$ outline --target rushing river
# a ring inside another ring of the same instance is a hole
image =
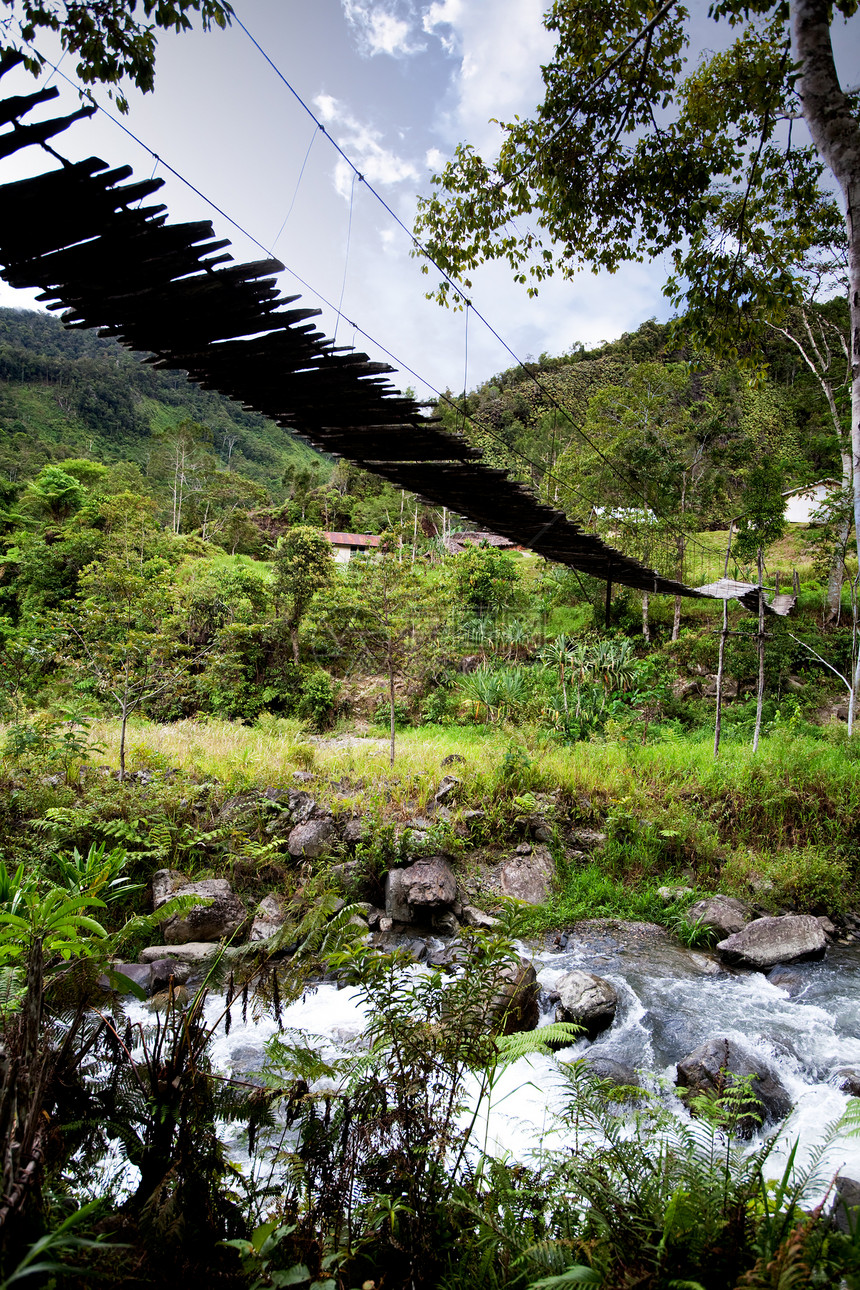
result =
[[[617,925],[617,930],[571,935],[563,948],[521,947],[534,963],[543,989],[550,993],[560,976],[576,966],[611,980],[619,995],[619,1009],[612,1027],[591,1043],[584,1039],[556,1055],[566,1062],[588,1054],[637,1072],[643,1085],[658,1090],[681,1117],[687,1114],[674,1092],[675,1064],[708,1038],[717,1035],[740,1041],[766,1059],[791,1095],[795,1109],[769,1162],[768,1173],[780,1174],[792,1142],[798,1137],[804,1154],[821,1141],[829,1124],[844,1111],[848,1096],[838,1089],[840,1068],[860,1068],[860,945],[829,947],[825,961],[792,967],[783,986],[770,983],[761,973],[724,971],[710,954],[686,950],[655,930]],[[512,1064],[497,1084],[489,1111],[477,1127],[475,1141],[491,1151],[524,1160],[539,1147],[562,1143],[553,1119],[565,1096],[555,1059],[535,1055]],[[283,1011],[282,1024],[314,1035],[324,1053],[332,1056],[360,1038],[365,1022],[358,993],[325,982]],[[214,1069],[235,1076],[261,1069],[265,1043],[279,1028],[271,1015],[243,1022],[235,1005],[229,1036],[219,1027],[212,1045]],[[841,1139],[827,1152],[827,1168],[860,1179],[860,1139]],[[240,1161],[246,1156],[241,1130],[230,1128],[227,1139],[231,1156]],[[207,1002],[207,1019],[214,1023],[224,1001],[213,995]],[[132,1004],[128,1011],[135,1022],[152,1020],[143,1005]],[[554,1019],[548,1007],[541,1023]]]

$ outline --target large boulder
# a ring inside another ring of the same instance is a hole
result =
[[[233,892],[226,879],[204,879],[177,887],[171,894],[178,896],[196,895],[207,899],[208,904],[194,906],[183,915],[175,915],[163,924],[164,941],[170,946],[191,942],[214,942],[235,936],[245,924],[248,915],[244,904]]]
[[[537,1026],[539,1018],[539,1000],[540,990],[534,966],[526,960],[521,959],[503,967],[499,974],[499,990],[492,998],[489,1005],[489,1019],[496,1033],[503,1035],[532,1030]]]
[[[546,846],[540,845],[530,849],[530,854],[518,854],[503,862],[499,867],[499,873],[503,894],[530,904],[541,904],[546,902],[550,896],[555,875],[555,866],[551,854]]]
[[[750,1136],[759,1126],[760,1120],[766,1116],[774,1120],[782,1119],[790,1112],[792,1103],[789,1094],[776,1075],[761,1058],[736,1042],[725,1037],[713,1036],[677,1064],[677,1086],[689,1089],[694,1094],[717,1096],[729,1090],[738,1080],[752,1076],[752,1096],[755,1102],[739,1119],[736,1130],[743,1136]]]
[[[190,880],[187,876],[178,870],[166,868],[157,871],[152,875],[151,882],[152,906],[154,911],[178,893],[181,888],[188,885]]]
[[[826,938],[816,918],[810,915],[787,915],[779,917],[767,917],[754,920],[740,931],[719,942],[717,948],[722,958],[730,964],[766,972],[778,963],[794,963],[823,957],[826,949]]]
[[[208,942],[193,942],[195,943],[156,946],[147,947],[140,952],[138,961],[142,964],[151,964],[171,958],[180,964],[192,967],[199,967],[206,964],[218,955],[220,948],[219,944]]]
[[[556,1021],[572,1023],[581,1026],[586,1036],[592,1040],[611,1025],[617,1011],[618,995],[611,983],[596,975],[582,970],[572,970],[564,975],[556,984],[555,989],[559,997],[555,1015]]]
[[[713,930],[725,938],[741,931],[752,920],[752,912],[747,904],[737,899],[723,895],[715,895],[696,902],[687,909],[685,917],[689,923],[698,923]]]
[[[293,858],[319,858],[328,852],[335,832],[332,820],[328,818],[318,818],[297,824],[290,832],[288,840],[288,850]]]
[[[285,921],[285,914],[281,901],[278,896],[273,893],[263,898],[256,909],[249,936],[249,942],[255,943],[266,940],[280,930]]]
[[[832,1213],[832,1221],[835,1227],[840,1231],[847,1234],[858,1229],[860,1225],[860,1182],[849,1177],[840,1175],[836,1179],[836,1197]]]
[[[449,862],[441,855],[422,858],[405,868],[390,871],[386,877],[385,887],[386,897],[386,914],[396,922],[426,922],[436,914],[451,907],[457,899],[457,881]]]

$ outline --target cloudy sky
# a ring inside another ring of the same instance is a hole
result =
[[[237,259],[261,258],[253,237],[288,266],[281,280],[284,293],[301,292],[305,303],[333,302],[319,321],[325,333],[381,357],[380,345],[397,357],[397,385],[419,390],[471,387],[513,364],[511,356],[472,316],[466,345],[463,314],[446,311],[423,297],[430,281],[410,254],[410,239],[330,145],[336,141],[407,227],[411,227],[417,193],[429,192],[429,179],[463,139],[491,152],[497,133],[490,120],[531,112],[540,95],[540,66],[552,49],[541,23],[544,0],[234,0],[235,11],[275,68],[241,28],[160,38],[155,94],[130,94],[130,113],[122,120],[146,149],[104,115],[77,124],[55,144],[70,159],[98,155],[110,164],[130,163],[138,176],[160,175],[171,220],[212,218],[217,236],[230,236]],[[591,345],[633,329],[649,316],[669,316],[661,288],[668,268],[659,263],[629,267],[613,277],[583,274],[573,282],[550,281],[533,300],[496,264],[473,275],[472,300],[519,358],[566,351],[575,341]],[[35,148],[30,159],[14,158],[0,166],[0,179],[16,178],[45,164]],[[0,304],[29,305],[34,298],[0,284]],[[17,72],[4,80],[3,93],[27,91],[33,81]],[[224,212],[220,215],[164,168],[170,165]],[[53,75],[70,111],[76,104],[75,92]],[[312,108],[325,132],[307,115],[298,98]],[[65,58],[60,70],[73,77],[73,59]],[[250,239],[227,222],[226,215],[249,233]]]

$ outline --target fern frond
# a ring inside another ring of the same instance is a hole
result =
[[[534,1054],[548,1055],[558,1048],[570,1046],[580,1038],[583,1032],[581,1026],[571,1023],[557,1022],[532,1031],[524,1032],[515,1032],[509,1035],[497,1037],[495,1041],[503,1064],[513,1063],[523,1056]]]
[[[860,1136],[860,1098],[850,1097],[844,1111],[836,1126],[838,1133],[844,1136],[853,1137]]]

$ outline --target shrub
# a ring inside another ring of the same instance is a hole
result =
[[[747,897],[752,896],[775,908],[787,905],[804,912],[837,912],[845,908],[851,897],[853,884],[851,871],[847,861],[826,847],[807,846],[774,852],[752,852],[738,849],[723,867],[723,880],[726,886]]]

